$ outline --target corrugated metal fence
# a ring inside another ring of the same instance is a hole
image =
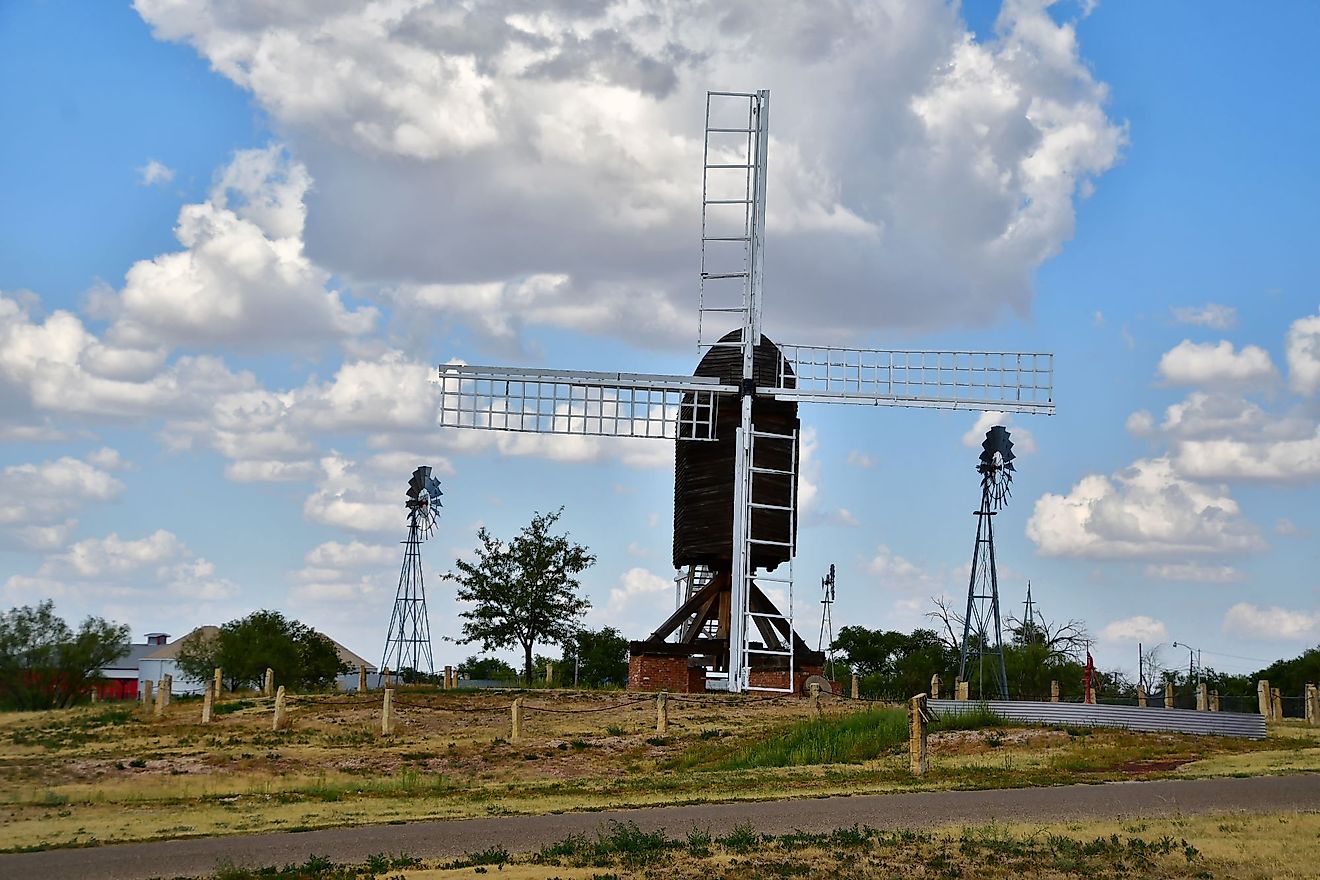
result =
[[[1266,735],[1266,720],[1258,714],[1195,711],[1186,709],[1144,708],[1111,705],[1020,701],[931,700],[929,704],[931,710],[938,716],[973,712],[984,708],[1001,717],[1021,722],[1066,726],[1096,726],[1155,732],[1175,732],[1263,739]]]

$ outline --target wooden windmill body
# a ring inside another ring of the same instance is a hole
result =
[[[699,348],[705,353],[693,376],[442,365],[437,376],[443,392],[439,422],[442,426],[548,433],[658,438],[676,441],[673,559],[680,586],[677,611],[646,639],[631,643],[630,687],[788,691],[799,690],[805,674],[823,667],[824,654],[809,649],[793,630],[792,565],[796,550],[799,431],[798,403],[811,402],[1052,413],[1052,355],[1041,353],[881,350],[772,343],[761,331],[769,92],[708,92],[706,109]],[[783,609],[769,599],[772,592],[782,595]]]

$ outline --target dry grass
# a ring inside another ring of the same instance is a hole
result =
[[[805,700],[759,700],[714,696],[670,701],[670,730],[663,739],[654,736],[655,705],[630,694],[539,691],[526,695],[525,740],[509,743],[508,693],[402,692],[397,736],[379,738],[379,697],[294,697],[291,729],[271,732],[269,702],[256,699],[202,727],[198,702],[175,702],[164,719],[111,707],[0,715],[0,850],[428,819],[937,788],[980,788],[1181,775],[1227,775],[1320,769],[1320,740],[1314,730],[1290,726],[1264,742],[1183,736],[1004,728],[939,733],[931,736],[931,773],[919,782],[908,776],[902,747],[851,763],[742,769],[720,761],[691,763],[687,756],[742,753],[759,748],[810,716]],[[858,709],[843,702],[830,707],[836,715]]]

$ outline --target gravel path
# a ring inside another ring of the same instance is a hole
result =
[[[111,878],[121,880],[207,875],[223,862],[246,866],[281,865],[321,854],[337,862],[360,863],[371,853],[405,853],[422,858],[453,857],[501,844],[511,852],[529,852],[574,833],[592,834],[611,821],[632,821],[645,830],[664,828],[675,837],[695,826],[709,829],[718,836],[745,820],[762,832],[821,831],[858,824],[881,828],[915,828],[1017,821],[1049,822],[1225,812],[1320,811],[1320,773],[1271,777],[1173,780],[964,792],[927,792],[730,804],[712,804],[555,815],[459,820],[115,845],[0,856],[0,878]]]

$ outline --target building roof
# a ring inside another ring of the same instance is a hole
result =
[[[145,644],[130,644],[125,647],[125,651],[117,658],[104,666],[103,669],[138,669],[139,661],[154,651],[158,650],[160,645]]]
[[[139,659],[156,660],[177,659],[182,643],[193,636],[208,639],[214,638],[219,632],[219,627],[207,625],[196,628],[186,635],[172,642],[162,646],[153,646],[157,649]]]
[[[181,643],[185,640],[195,636],[206,639],[214,638],[219,632],[219,627],[207,625],[199,627],[179,639],[164,646],[132,646],[144,648],[156,648],[153,652],[142,655],[135,659],[161,660],[177,659]],[[375,665],[351,651],[334,639],[330,639],[338,653],[340,661],[356,670],[360,666],[365,666],[370,673],[376,671]]]

